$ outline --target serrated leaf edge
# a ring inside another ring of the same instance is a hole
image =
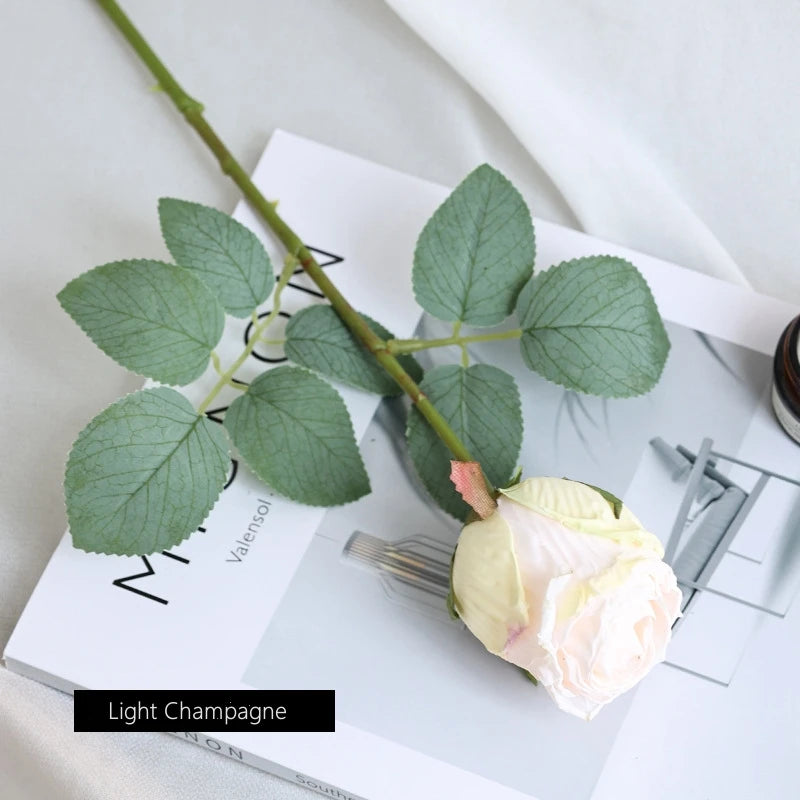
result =
[[[157,214],[159,221],[159,229],[163,243],[172,256],[166,237],[161,212],[162,201],[172,201],[212,211],[226,217],[239,225],[254,237],[264,250],[269,264],[272,269],[272,284],[263,301],[257,301],[253,298],[254,304],[250,310],[240,313],[231,310],[224,306],[213,288],[200,278],[194,269],[176,264],[191,273],[203,283],[209,290],[223,309],[224,313],[229,314],[238,319],[246,319],[250,314],[270,297],[275,287],[275,275],[271,257],[259,237],[248,227],[237,220],[231,215],[216,208],[200,203],[179,198],[165,196],[159,198],[157,202]],[[243,278],[252,298],[253,292],[246,278],[242,273]]]
[[[337,396],[343,405],[349,425],[350,433],[354,442],[367,485],[367,491],[357,497],[328,505],[295,500],[277,489],[253,466],[236,445],[230,432],[226,429],[226,433],[231,444],[235,447],[241,459],[257,478],[280,496],[301,504],[317,508],[335,508],[352,503],[371,493],[372,489],[369,477],[355,432],[349,410],[344,400],[334,386],[320,375],[309,369],[300,365],[295,364],[291,365],[283,365],[263,371],[258,377],[283,369],[300,370],[325,383]],[[236,402],[241,400],[246,396],[247,392],[235,398],[229,406],[229,410]]]
[[[56,295],[60,307],[69,318],[85,335],[92,345],[101,353],[123,369],[132,374],[147,380],[155,381],[159,385],[170,387],[179,387],[186,386],[200,378],[208,368],[211,352],[216,344],[209,349],[209,356],[202,371],[184,383],[175,383],[159,380],[123,364],[100,347],[84,326],[74,318],[61,302],[61,294],[70,286],[79,279],[98,268],[137,261],[144,261],[159,264],[181,270],[200,283],[218,305],[223,315],[223,324],[217,344],[224,333],[224,318],[226,311],[209,287],[189,270],[178,265],[156,259],[140,258],[121,259],[94,267],[81,273],[70,280]]]
[[[82,435],[94,421],[98,417],[112,406],[121,401],[136,394],[163,386],[170,388],[170,386],[159,384],[158,385],[141,387],[121,395],[98,411],[94,415],[80,430],[76,435],[62,463],[62,488],[61,497],[65,516],[69,522],[69,516],[66,495],[66,469],[74,449]],[[70,528],[70,537],[73,547],[83,552],[107,556],[111,555],[119,557],[137,557],[151,555],[158,550],[148,553],[116,554],[94,549],[88,549],[76,544]],[[216,499],[207,512],[206,519],[210,516],[223,494],[222,488]],[[181,539],[172,546],[176,546],[184,542],[195,533],[196,529],[189,532]],[[223,429],[229,446],[228,457],[232,458],[231,449],[232,443],[227,431]],[[206,415],[197,414],[198,417],[206,417]]]
[[[645,288],[657,311],[666,346],[664,359],[654,379],[652,386],[648,389],[635,395],[620,393],[608,393],[599,395],[577,389],[560,380],[547,377],[529,367],[534,372],[549,382],[562,387],[566,390],[589,396],[599,396],[611,399],[631,399],[643,396],[652,390],[660,380],[666,365],[671,348],[671,343],[665,327],[652,290],[643,273],[631,262],[621,257],[608,254],[597,254],[588,256],[584,256],[559,262],[531,275],[529,282],[558,267],[597,258],[606,258],[621,261],[632,267],[640,276]],[[528,329],[522,328],[522,335],[520,339],[520,350],[524,336]],[[515,306],[515,315],[520,318],[519,309]],[[519,294],[516,302],[519,303]]]
[[[425,372],[425,378],[438,369],[446,367],[457,367],[463,371],[480,366],[496,370],[512,378],[513,383],[516,389],[516,396],[515,409],[519,416],[522,430],[516,456],[520,453],[525,430],[525,420],[522,411],[521,394],[516,380],[512,374],[494,365],[479,363],[481,364],[473,364],[466,368],[458,364],[441,364]],[[409,461],[419,482],[429,497],[441,511],[464,525],[467,516],[474,511],[459,497],[465,508],[465,517],[459,517],[441,505],[429,490],[409,450]],[[407,448],[409,445],[409,433],[413,411],[423,415],[413,406],[407,418],[405,433],[405,441]],[[426,420],[422,416],[422,423],[429,424]],[[422,388],[422,381],[419,386]],[[518,469],[521,475],[521,468]]]
[[[519,195],[531,226],[533,245],[531,259],[531,273],[515,295],[511,311],[502,319],[496,322],[480,324],[472,322],[466,323],[469,327],[481,329],[491,328],[500,325],[515,313],[516,305],[519,295],[526,284],[534,275],[537,245],[534,221],[529,207],[522,194],[505,174],[485,161],[467,174],[449,193],[436,208],[424,224],[417,238],[413,252],[412,265],[416,262],[422,234],[433,217],[460,187],[473,175],[485,168],[499,176]],[[412,283],[412,290],[415,300],[420,307],[428,313],[419,299],[419,290],[416,272],[412,267],[411,273]],[[445,322],[454,322],[459,321],[457,317],[445,319],[431,313],[435,318]]]

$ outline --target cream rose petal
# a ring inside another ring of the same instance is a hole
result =
[[[513,533],[513,544],[530,617],[530,625],[507,642],[503,654],[504,658],[529,670],[546,686],[556,680],[561,668],[554,661],[556,652],[542,644],[548,640],[548,630],[555,630],[565,598],[574,599],[574,590],[583,586],[588,578],[605,570],[613,564],[618,548],[614,543],[600,537],[590,537],[565,529],[563,525],[548,517],[532,514],[528,510],[501,496],[497,516],[502,516]]]
[[[592,488],[571,481],[545,478],[528,480],[508,490],[498,500],[498,508],[488,519],[467,525],[462,532],[454,561],[453,580],[457,609],[469,628],[490,651],[531,672],[543,685],[560,709],[586,719],[594,717],[602,707],[638,682],[654,664],[663,659],[673,623],[679,615],[681,596],[672,569],[661,560],[661,545],[626,508],[617,520],[610,504]]]
[[[494,514],[487,519],[474,522],[466,526],[462,532],[454,558],[452,581],[456,607],[459,615],[470,630],[490,652],[497,654],[502,650],[511,630],[523,629],[529,624],[529,612],[515,556],[511,530],[500,515]]]
[[[611,539],[619,544],[653,552],[660,558],[664,555],[663,546],[658,538],[644,529],[640,522],[627,507],[623,506],[620,517],[616,518],[610,505],[596,490],[580,482],[556,478],[541,477],[529,479],[507,489],[500,490],[505,497],[530,510],[557,520],[570,529]]]

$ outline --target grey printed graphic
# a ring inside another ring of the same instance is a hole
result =
[[[253,687],[335,688],[338,720],[535,796],[576,800],[590,796],[630,702],[630,694],[606,707],[590,725],[557,710],[542,689],[534,688],[514,667],[492,656],[444,609],[449,561],[460,526],[428,501],[397,442],[404,428],[405,401],[384,402],[360,444],[373,484],[373,493],[354,504],[329,511],[300,564],[242,679]],[[670,550],[684,590],[684,613],[668,657],[675,666],[719,683],[728,683],[760,615],[785,613],[797,584],[799,554],[792,551],[800,504],[796,451],[772,442],[768,455],[748,450],[753,425],[774,425],[768,403],[770,358],[673,324],[667,325],[673,347],[662,380],[651,394],[631,400],[606,400],[569,393],[522,368],[512,348],[482,345],[469,349],[473,362],[485,361],[513,373],[520,386],[526,429],[521,458],[524,474],[566,476],[605,488],[622,498]],[[421,336],[447,335],[437,322],[426,321]],[[572,769],[575,752],[581,753],[581,770]],[[751,571],[745,587],[741,564]]]

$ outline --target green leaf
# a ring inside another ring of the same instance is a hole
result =
[[[610,505],[616,519],[619,519],[624,505],[622,500],[621,500],[611,493],[596,486],[583,482],[577,481],[580,483],[598,492]],[[565,478],[565,480],[573,480],[571,479]]]
[[[224,312],[214,296],[202,282],[188,271],[172,265],[150,260],[125,260],[100,266],[71,281],[57,296],[64,309],[103,352],[130,370],[163,383],[184,385],[199,377],[206,369],[211,351],[220,339],[224,324]]]
[[[471,173],[440,206],[423,229],[416,246],[412,276],[415,295],[421,307],[443,321],[460,321],[473,326],[490,326],[500,322],[512,313],[517,295],[532,273],[535,253],[535,238],[530,213],[521,195],[503,175],[488,165],[482,165]]]
[[[661,375],[669,349],[669,341],[650,289],[639,271],[626,260],[609,256],[594,256],[561,263],[533,277],[520,294],[517,309],[523,331],[521,342],[522,356],[528,367],[554,382],[573,390],[609,397],[629,397],[645,393],[655,385]]]
[[[186,538],[201,525],[222,491],[230,461],[226,436],[215,423],[198,414],[183,395],[165,386],[137,392],[124,397],[100,413],[79,435],[68,458],[64,484],[69,525],[75,546],[86,551],[122,555],[143,555],[171,548]]]
[[[309,505],[330,506],[350,502],[368,493],[370,486],[355,439],[349,415],[341,396],[322,379],[298,367],[282,366],[264,373],[254,380],[245,394],[235,399],[226,413],[224,424],[244,460],[257,475],[277,491],[293,500]]]
[[[159,202],[159,216],[163,236],[170,253],[179,265],[192,270],[214,291],[227,311],[235,317],[246,317],[271,294],[275,281],[274,271],[269,257],[261,242],[253,232],[229,216],[215,209],[198,204],[171,198],[161,198]]]
[[[293,315],[286,328],[286,338],[285,351],[288,358],[298,364],[328,377],[380,395],[393,396],[400,395],[403,391],[378,363],[375,358],[353,335],[331,306],[315,305],[306,308]],[[398,360],[416,382],[422,378],[422,371],[415,359],[409,356],[400,356]],[[395,338],[393,334],[366,315],[362,314],[369,327],[384,340]]]
[[[521,444],[523,429],[519,392],[512,376],[496,367],[480,364],[465,368],[455,365],[440,366],[426,373],[420,387],[460,438],[494,486],[505,486],[516,465]],[[411,458],[424,485],[443,509],[458,519],[464,520],[471,509],[458,494],[449,479],[451,454],[415,406],[409,416],[407,437]]]

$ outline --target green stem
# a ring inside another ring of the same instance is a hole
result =
[[[514,329],[501,332],[463,336],[455,334],[449,337],[436,339],[393,339],[386,342],[388,352],[395,354],[406,354],[420,351],[426,349],[451,346],[458,346],[463,348],[470,343],[513,339],[522,337],[522,329]]]
[[[238,382],[232,377],[250,355],[259,341],[262,334],[276,318],[280,310],[280,299],[283,290],[290,279],[295,267],[294,261],[287,257],[287,259],[274,292],[273,309],[252,331],[246,346],[240,355],[225,372],[221,373],[220,378],[197,409],[199,415],[203,414],[224,387]],[[219,366],[219,359],[215,358],[215,367]]]
[[[224,374],[218,354],[214,350],[211,353],[211,358],[213,366],[218,375],[223,376]],[[240,391],[246,391],[248,387],[248,384],[235,380],[232,376],[228,380],[228,385]]]
[[[469,353],[466,344],[462,343],[460,344],[461,356],[461,364],[464,369],[469,368]],[[455,338],[459,338],[462,325],[462,321],[459,320],[453,323],[452,336]]]
[[[202,104],[186,93],[129,19],[115,0],[96,0],[150,71],[168,96],[216,157],[222,172],[231,178],[289,252],[297,256],[299,263],[325,296],[347,326],[407,394],[457,460],[464,461],[474,460],[464,444],[411,377],[388,349],[386,343],[372,331],[327,276],[301,240],[276,211],[276,205],[265,198],[204,117]],[[254,331],[251,341],[254,345],[258,338],[258,332]]]

